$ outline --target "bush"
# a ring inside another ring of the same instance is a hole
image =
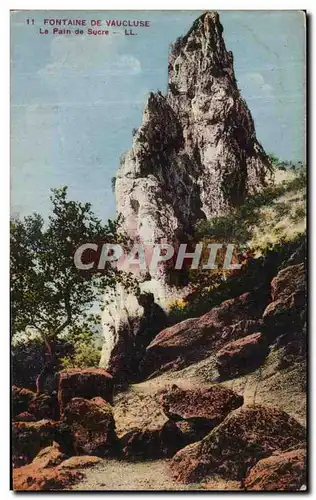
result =
[[[210,238],[219,243],[238,243],[241,247],[250,240],[254,229],[256,226],[260,217],[260,209],[264,206],[269,206],[273,205],[277,209],[285,211],[286,207],[279,204],[275,205],[275,200],[279,197],[291,191],[298,191],[306,188],[307,177],[306,168],[302,167],[296,170],[296,174],[294,178],[288,181],[284,181],[282,184],[269,186],[260,192],[247,197],[241,205],[230,209],[229,213],[207,220],[200,221],[197,225],[194,238],[197,242],[204,238]]]
[[[85,342],[78,342],[75,346],[75,353],[71,356],[67,356],[61,359],[61,364],[63,369],[72,368],[81,368],[98,367],[100,362],[101,352],[100,348],[98,348],[92,343],[88,344]]]

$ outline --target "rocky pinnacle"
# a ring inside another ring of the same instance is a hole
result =
[[[232,52],[227,51],[223,37],[223,28],[216,12],[207,12],[196,20],[186,35],[177,39],[170,49],[168,72],[168,90],[166,94],[150,93],[143,114],[142,124],[134,135],[132,148],[123,155],[116,179],[117,212],[124,215],[124,228],[133,239],[148,242],[167,241],[171,243],[180,239],[183,233],[190,233],[198,220],[222,214],[231,207],[241,203],[247,195],[259,190],[264,186],[271,169],[267,156],[257,140],[252,116],[238,88],[234,72]]]

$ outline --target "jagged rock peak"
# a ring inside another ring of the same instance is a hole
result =
[[[186,35],[177,39],[170,51],[168,71],[168,91],[166,95],[160,93],[150,94],[144,110],[142,124],[134,135],[132,149],[123,156],[116,178],[117,211],[125,217],[125,230],[134,238],[143,241],[157,242],[163,238],[172,242],[179,239],[184,232],[190,232],[199,219],[222,214],[232,206],[241,203],[247,195],[261,189],[271,168],[267,156],[256,138],[254,123],[250,112],[238,89],[234,73],[232,53],[226,50],[222,28],[217,12],[207,12],[197,19]]]
[[[198,65],[194,68],[196,77],[201,73],[206,72],[214,76],[218,76],[223,73],[231,77],[232,83],[236,88],[236,83],[233,68],[233,57],[232,52],[226,50],[225,42],[222,35],[223,28],[220,22],[218,13],[214,12],[207,12],[196,20],[186,35],[177,39],[174,45],[171,46],[171,50],[169,58],[169,82],[175,85],[180,76],[183,77],[185,66],[177,64],[185,56],[190,58],[190,55],[197,59]],[[196,82],[196,78],[190,82],[192,87]]]

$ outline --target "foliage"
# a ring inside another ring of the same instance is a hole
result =
[[[74,349],[73,353],[60,359],[62,369],[71,368],[79,368],[98,367],[99,365],[101,354],[101,349],[97,347],[95,341],[91,332],[82,332],[74,338],[67,338],[73,343]]]
[[[11,346],[11,371],[14,384],[34,390],[35,388],[35,382],[38,375],[44,367],[45,351],[45,347],[43,339],[39,335],[34,335],[29,338],[22,337],[22,338],[13,339]],[[56,349],[57,355],[57,359],[60,357],[71,356],[73,353],[73,345],[64,339],[58,339]],[[57,369],[61,368],[60,364]]]
[[[285,195],[306,189],[306,168],[298,164],[295,175],[279,184],[270,185],[261,191],[247,197],[241,205],[231,208],[229,212],[221,216],[216,216],[211,219],[199,221],[191,238],[191,243],[203,243],[203,250],[199,268],[195,270],[188,270],[188,282],[193,290],[191,294],[187,296],[183,304],[176,303],[171,306],[169,312],[169,321],[173,323],[192,316],[198,316],[209,310],[215,305],[231,297],[237,282],[236,293],[241,294],[242,290],[247,291],[256,286],[256,280],[260,281],[260,275],[263,279],[261,267],[263,256],[274,255],[275,261],[279,262],[279,258],[287,249],[292,250],[292,243],[281,239],[274,247],[270,245],[261,249],[257,243],[255,248],[250,247],[249,243],[258,227],[258,222],[263,216],[262,208],[272,208],[279,218],[283,216],[289,216],[292,206],[279,199]],[[216,269],[207,270],[201,268],[208,259],[209,253],[206,246],[210,243],[218,243],[223,245],[222,249],[217,252]],[[241,271],[223,269],[223,261],[227,243],[235,244],[235,250],[231,262],[242,264]],[[295,222],[303,219],[305,215],[305,207],[298,207],[292,217]],[[275,231],[284,232],[285,228],[278,226]],[[262,255],[261,260],[254,258],[255,253]],[[278,158],[274,157],[270,160],[275,163],[279,162]],[[302,196],[300,192],[299,196],[300,200]]]
[[[281,160],[276,156],[272,153],[269,153],[268,156],[268,158],[270,162],[273,166],[276,166],[280,164],[281,162]]]
[[[260,217],[260,209],[264,206],[275,206],[276,199],[288,192],[300,190],[306,188],[306,169],[302,167],[296,173],[294,178],[281,184],[268,186],[263,190],[247,197],[241,205],[230,209],[230,212],[222,216],[215,217],[209,220],[203,220],[198,223],[196,230],[196,239],[211,238],[219,243],[238,243],[240,248],[245,248],[246,243],[250,240],[253,231]]]
[[[102,298],[104,291],[107,287],[113,288],[118,281],[128,285],[133,281],[108,262],[104,270],[83,271],[77,269],[74,263],[74,253],[80,245],[89,242],[96,243],[101,248],[102,243],[125,243],[124,237],[118,233],[119,220],[114,222],[109,220],[106,226],[93,214],[90,204],[67,200],[67,187],[52,190],[51,200],[53,207],[47,226],[40,215],[34,214],[22,220],[11,220],[11,254],[10,258],[11,274],[11,325],[13,334],[33,329],[40,333],[47,346],[53,343],[63,331],[75,332],[89,329],[100,320],[96,315],[87,313],[95,303]]]
[[[295,162],[286,160],[282,160],[280,159],[272,153],[269,153],[268,156],[269,160],[273,167],[274,167],[280,170],[290,170],[290,169],[294,171],[303,167],[303,163],[300,161]]]

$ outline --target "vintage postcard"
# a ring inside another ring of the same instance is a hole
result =
[[[19,491],[285,491],[307,491],[306,440],[307,329],[306,264],[307,169],[306,160],[306,15],[304,11],[24,11],[11,11],[11,281],[12,489]]]

